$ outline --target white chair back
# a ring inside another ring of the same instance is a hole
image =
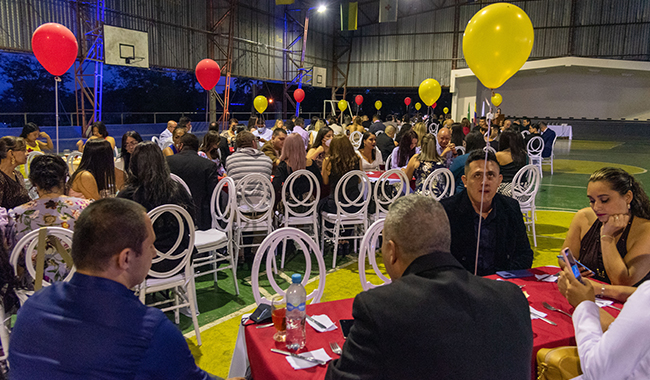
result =
[[[399,169],[393,169],[385,172],[381,175],[374,185],[373,192],[373,197],[375,201],[377,214],[379,216],[388,212],[389,206],[401,196],[406,195],[410,192],[410,182],[403,171]],[[393,179],[389,177],[397,175],[399,179]]]
[[[453,173],[448,168],[439,168],[434,171],[428,176],[423,185],[422,192],[425,195],[430,196],[438,201],[440,200],[454,195],[455,191],[455,182]]]
[[[265,175],[257,173],[247,175],[237,183],[236,190],[237,217],[240,222],[250,223],[254,224],[263,219],[272,220],[273,210],[275,202],[275,193],[269,178]]]
[[[355,150],[358,149],[361,143],[363,138],[363,134],[359,131],[354,131],[351,133],[349,138]]]
[[[308,170],[297,170],[290,175],[285,181],[282,187],[282,191],[281,196],[285,211],[285,221],[292,217],[298,217],[302,218],[314,215],[316,215],[318,202],[320,199],[320,185],[316,176]],[[305,194],[295,194],[294,189],[296,182],[300,180],[307,181],[309,185],[308,190]]]
[[[25,173],[28,177],[29,176],[30,168],[31,163],[34,158],[39,155],[43,155],[44,153],[40,151],[31,151],[33,152],[29,152],[27,155],[25,166]]]
[[[376,252],[379,247],[380,249],[379,238],[381,236],[385,220],[383,219],[379,219],[370,226],[365,235],[361,243],[358,261],[358,266],[361,284],[364,291],[386,284],[391,283],[391,279],[385,276],[379,268],[376,259]],[[380,285],[376,285],[367,280],[366,275],[366,256],[375,273],[384,283]]]
[[[531,133],[527,130],[525,130],[521,132],[522,137],[524,138],[529,134]]]
[[[335,189],[334,197],[337,208],[337,215],[353,218],[368,214],[367,210],[371,197],[365,195],[370,194],[370,181],[364,171],[354,170],[345,174],[339,181]],[[354,178],[359,181],[359,195],[353,199],[350,198],[351,195],[346,192],[347,184]],[[344,209],[349,207],[359,207],[360,209],[356,212],[349,212]]]
[[[194,249],[195,234],[194,233],[195,229],[193,221],[189,213],[179,205],[167,204],[156,207],[147,214],[154,225],[157,219],[166,213],[170,213],[177,221],[179,229],[178,236],[174,245],[166,252],[161,252],[157,250],[157,255],[152,261],[152,269],[149,270],[149,276],[157,278],[167,278],[175,275],[184,270],[189,274],[190,260],[191,255]],[[161,272],[153,270],[153,265],[165,260],[179,261],[176,265],[168,271]],[[176,252],[183,240],[184,236],[188,236],[189,240],[187,247],[181,251]]]
[[[486,151],[493,152],[491,153],[496,154],[496,150],[491,146],[485,146],[483,150]]]
[[[522,210],[534,204],[536,194],[539,190],[541,183],[541,175],[538,166],[533,164],[529,164],[521,168],[514,177],[512,183],[512,195],[519,203]]]
[[[66,159],[66,163],[67,163],[69,169],[69,173],[74,173],[75,169],[74,168],[74,162],[77,158],[81,158],[83,154],[82,152],[75,150],[70,153]]]
[[[542,152],[544,148],[544,142],[541,136],[535,136],[528,141],[527,146],[527,150],[529,157],[541,157]]]
[[[439,128],[439,124],[431,121],[428,126],[428,129],[429,133],[436,135]]]
[[[32,278],[36,279],[36,272],[32,255],[38,248],[40,229],[37,229],[30,232],[20,239],[20,241],[15,245],[10,258],[10,262],[14,270],[15,275],[18,276],[19,272],[19,264],[18,262],[21,255],[24,252],[25,267]],[[59,227],[44,227],[46,236],[50,236],[58,239],[61,243],[71,247],[72,243],[73,232],[71,230]],[[69,281],[72,277],[75,271],[74,266],[71,266],[67,275],[63,280],[65,282]]]
[[[236,202],[236,187],[233,179],[229,177],[225,177],[219,181],[212,194],[210,205],[210,209],[212,218],[212,228],[231,234],[232,223],[234,222],[236,214],[235,208]],[[226,195],[225,201],[220,196],[222,193]]]
[[[119,154],[117,146],[116,145],[113,149],[114,160],[116,160],[119,156]]]
[[[456,149],[458,155],[464,155],[466,152],[466,148],[463,146],[458,146],[454,149]]]
[[[312,300],[312,304],[320,302],[325,287],[326,269],[322,254],[316,242],[304,232],[298,229],[290,227],[285,227],[274,231],[265,238],[256,253],[252,268],[251,277],[253,293],[256,303],[259,305],[263,303],[270,304],[271,300],[267,299],[260,294],[259,281],[260,268],[263,257],[266,255],[266,272],[268,280],[275,292],[284,297],[287,292],[280,288],[274,278],[272,268],[275,256],[275,252],[281,242],[289,240],[293,240],[297,245],[297,249],[303,252],[305,259],[306,270],[302,280],[302,285],[306,286],[310,279],[312,267],[312,254],[316,259],[318,264],[319,282],[319,286],[307,296],[307,300]]]
[[[392,162],[392,151],[385,160],[385,170],[389,170],[393,168],[391,168]]]
[[[155,143],[156,145],[160,146],[160,142],[158,137],[154,136],[152,136],[151,141]]]
[[[189,195],[191,198],[192,196],[192,194],[189,187],[182,178],[181,178],[173,173],[170,173],[170,175],[171,179],[181,184],[185,189]]]

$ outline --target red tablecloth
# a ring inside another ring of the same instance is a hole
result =
[[[539,319],[532,320],[534,343],[533,354],[531,360],[532,379],[536,378],[536,352],[542,348],[550,348],[568,345],[575,345],[574,331],[571,318],[561,313],[547,310],[541,305],[544,301],[555,307],[571,313],[573,309],[567,301],[558,291],[555,283],[537,281],[535,277],[507,280],[519,285],[525,285],[522,289],[528,296],[529,304],[534,308],[548,314],[546,318],[558,324],[553,326]],[[286,350],[285,344],[276,342],[271,338],[276,331],[273,327],[258,329],[254,325],[246,327],[246,341],[248,356],[253,377],[257,380],[272,379],[322,379],[326,371],[326,366],[318,366],[303,370],[294,370],[282,355],[270,352],[271,347]],[[307,345],[305,351],[310,351],[322,348],[334,359],[340,357],[331,351],[329,342],[336,341],[342,348],[344,341],[339,323],[339,319],[351,319],[353,298],[344,300],[322,303],[307,306],[307,313],[311,315],[318,314],[326,314],[336,323],[339,328],[332,332],[318,333],[307,323]],[[534,274],[542,274],[557,273],[560,269],[553,267],[532,268]],[[618,310],[607,307],[603,308],[615,317],[619,314]],[[500,277],[493,275],[487,278],[496,279]],[[621,307],[621,303],[615,303],[615,306]]]

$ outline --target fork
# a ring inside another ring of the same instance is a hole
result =
[[[562,310],[556,308],[552,306],[546,302],[543,302],[543,306],[547,309],[552,311],[556,311],[564,314],[571,318],[572,318],[572,315]]]
[[[342,354],[342,350],[338,344],[339,343],[334,342],[330,342],[329,344],[332,351],[336,354],[340,355]]]

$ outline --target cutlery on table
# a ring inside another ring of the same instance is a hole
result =
[[[609,307],[619,311],[622,311],[622,309],[612,305],[606,305]]]
[[[256,327],[258,329],[270,327],[274,325],[273,323],[269,323],[269,324],[260,325]]]
[[[327,327],[323,325],[323,324],[319,322],[311,316],[307,315],[306,314],[306,318],[310,321],[315,324],[320,328],[324,330],[327,330]]]
[[[542,317],[538,317],[538,319],[540,319],[554,326],[556,326],[558,325],[554,322],[546,318]]]
[[[330,342],[329,344],[331,349],[335,354],[342,355],[342,350],[340,346],[339,346],[337,342]]]
[[[546,302],[543,302],[543,306],[547,309],[553,311],[559,312],[571,318],[572,318],[572,315],[567,312],[564,311],[556,308],[552,306]]]
[[[326,362],[312,357],[308,357],[297,354],[290,352],[277,349],[271,349],[272,352],[277,353],[284,355],[289,356],[303,360],[321,365],[327,364],[326,363]]]

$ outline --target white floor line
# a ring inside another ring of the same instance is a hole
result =
[[[256,309],[257,305],[253,303],[242,308],[232,313],[222,317],[216,320],[205,325],[200,327],[199,331],[202,333],[207,330],[230,319],[249,313]],[[340,269],[356,263],[358,259],[354,258],[349,262],[338,266],[327,271],[327,274],[332,273]],[[263,288],[260,288],[260,292],[268,299],[271,299],[273,295],[272,295],[267,291]],[[183,335],[187,339],[191,338],[196,336],[194,329],[193,330]],[[308,281],[308,285],[309,284],[319,279],[318,277],[314,277]],[[250,283],[250,277],[248,277],[248,280],[244,280]]]

